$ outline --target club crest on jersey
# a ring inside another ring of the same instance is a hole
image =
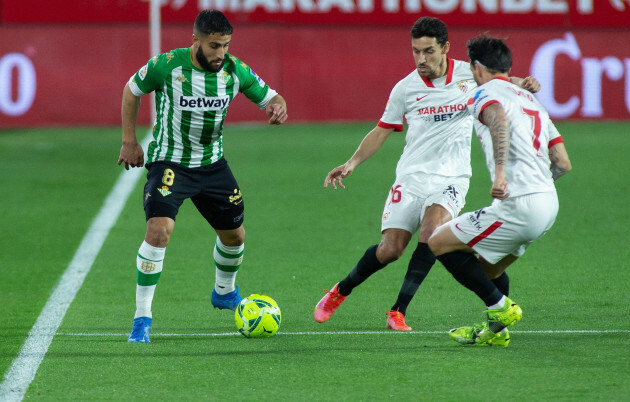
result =
[[[460,90],[464,93],[467,93],[470,88],[470,84],[468,80],[461,80],[463,81],[458,81],[456,84]]]
[[[180,109],[188,111],[221,111],[226,109],[230,100],[229,96],[212,97],[204,96],[186,96],[180,95],[178,104]]]
[[[231,78],[232,78],[230,74],[225,71],[223,71],[220,77],[223,83],[226,85],[230,82]]]

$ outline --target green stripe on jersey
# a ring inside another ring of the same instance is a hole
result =
[[[204,166],[218,161],[223,155],[222,142],[223,123],[230,103],[238,92],[243,92],[254,104],[261,105],[271,89],[248,66],[230,54],[226,56],[223,69],[215,73],[197,68],[192,64],[190,47],[171,51],[152,58],[133,78],[133,82],[142,93],[156,92],[156,107],[157,117],[154,129],[154,141],[150,144],[147,154],[147,163],[163,160],[175,162],[188,167]]]
[[[190,166],[190,160],[192,141],[191,136],[191,131],[193,120],[197,120],[198,116],[193,116],[194,111],[184,110],[180,112],[180,121],[181,143],[176,145],[170,160],[186,166]],[[193,83],[195,70],[184,70],[178,67],[176,75],[172,75],[173,83],[180,83],[177,93],[181,96],[193,97],[203,95],[196,92]],[[174,132],[178,127],[173,127]],[[177,102],[177,96],[174,101]],[[174,89],[177,86],[173,85]],[[194,133],[192,135],[194,138]]]
[[[204,130],[203,134],[200,139],[200,143],[204,145],[203,152],[201,156],[202,160],[209,160],[213,163],[221,157],[217,156],[222,152],[216,146],[220,144],[216,141],[218,133],[215,135],[216,130],[215,123],[216,119],[219,114],[215,111],[206,111],[204,117],[205,117]],[[210,77],[205,81],[205,88],[206,94],[217,94],[217,96],[221,96],[217,82],[218,82],[217,75]]]

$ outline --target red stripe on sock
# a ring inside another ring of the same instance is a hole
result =
[[[468,243],[466,244],[470,247],[472,247],[475,245],[480,241],[486,238],[502,225],[504,223],[497,221],[494,222],[494,223],[483,232],[479,235],[474,238]]]

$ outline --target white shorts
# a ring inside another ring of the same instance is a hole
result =
[[[456,217],[465,205],[465,198],[469,185],[469,177],[445,177],[433,175],[407,175],[396,179],[386,200],[382,218],[381,231],[393,228],[406,230],[413,234],[418,230],[427,207],[437,203],[442,206],[450,213],[452,218]]]
[[[556,191],[541,193],[535,193],[507,199],[503,201],[496,200],[488,207],[475,211],[463,214],[448,223],[451,230],[458,239],[470,247],[488,262],[495,264],[509,254],[519,257],[523,255],[528,246],[547,232],[553,224],[558,212],[558,200]]]

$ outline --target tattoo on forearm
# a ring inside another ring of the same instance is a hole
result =
[[[507,164],[507,160],[510,142],[510,123],[501,106],[497,104],[492,104],[483,110],[483,121],[489,129],[493,140],[494,158],[496,164],[500,166]]]
[[[552,173],[552,177],[554,181],[561,177],[568,172],[567,171],[567,170],[552,163],[550,169]]]
[[[568,171],[568,169],[559,165],[559,163],[565,165],[567,164],[563,162],[562,155],[563,154],[557,151],[556,147],[549,150],[549,156],[551,163],[550,169],[552,173],[552,177],[554,181],[566,174]]]

